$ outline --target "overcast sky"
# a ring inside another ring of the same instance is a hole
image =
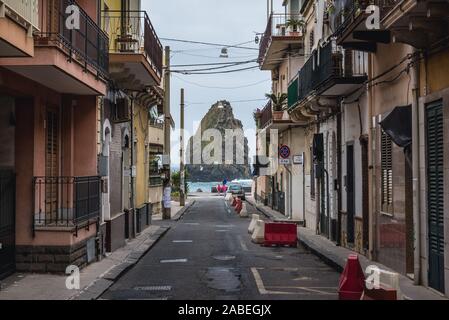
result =
[[[266,0],[142,0],[142,8],[147,11],[159,37],[228,44],[239,44],[244,42],[253,41],[243,46],[258,48],[254,42],[255,32],[264,32],[267,23]],[[232,102],[245,100],[264,99],[264,95],[270,91],[270,73],[256,69],[230,74],[210,75],[187,75],[173,74],[171,80],[171,110],[179,129],[179,120],[180,88],[184,88],[186,96],[186,128],[191,134],[195,122],[200,121],[214,102],[224,99],[230,101],[233,107],[235,116],[242,121],[245,129],[255,129],[252,113],[254,109],[261,108],[265,105],[265,101],[241,102]],[[163,46],[170,45],[172,52],[171,65],[226,62],[243,61],[256,59],[258,55],[258,50],[246,50],[229,48],[229,59],[219,58],[221,48],[161,40]],[[249,138],[250,156],[255,153],[255,137],[253,133]],[[177,145],[173,143],[172,159],[175,164],[179,163]],[[255,63],[233,68],[251,67]],[[171,69],[187,69],[174,67]],[[276,1],[280,6],[281,0]]]

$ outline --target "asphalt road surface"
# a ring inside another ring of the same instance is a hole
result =
[[[222,197],[200,197],[179,222],[173,224],[172,228],[142,259],[137,265],[121,277],[100,299],[187,300],[284,300],[337,299],[337,290],[339,274],[304,248],[265,247],[252,243],[247,230],[250,220],[241,218],[230,210]],[[253,213],[254,209],[248,206],[249,214]]]

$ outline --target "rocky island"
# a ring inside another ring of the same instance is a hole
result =
[[[194,136],[190,137],[187,149],[187,169],[190,182],[216,182],[225,179],[229,181],[236,179],[248,179],[251,177],[250,166],[248,159],[248,142],[247,138],[243,136],[243,127],[242,122],[234,117],[232,106],[228,101],[223,100],[214,104],[203,118],[200,126]],[[204,158],[204,153],[208,151],[213,143],[221,147],[221,159],[212,164],[207,162]],[[230,131],[228,130],[234,130],[234,132],[242,131],[242,138],[233,138],[232,143],[233,146],[232,159],[226,159],[226,138]],[[208,139],[207,135],[208,129],[215,129],[220,133],[222,138],[220,142],[214,140],[215,138]]]

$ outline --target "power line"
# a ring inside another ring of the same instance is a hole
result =
[[[237,45],[222,44],[206,42],[196,41],[180,39],[166,38],[160,38],[161,40],[168,41],[178,42],[196,44],[205,45],[221,47],[228,48],[235,48],[249,50],[260,50],[257,48],[255,48]]]
[[[244,63],[257,62],[257,59],[252,59],[254,60],[239,61],[231,62],[213,63],[208,63],[194,64],[176,65],[172,65],[169,67],[186,67],[203,66],[222,65],[235,64]]]
[[[231,90],[246,88],[258,85],[265,82],[269,82],[271,80],[264,80],[249,84],[239,86],[231,87],[227,87],[209,86],[203,85],[195,82],[189,81],[178,76],[174,75],[172,75],[176,78],[182,81],[202,88],[211,89]]]
[[[247,100],[243,100],[227,101],[230,103],[247,103],[252,102],[267,101],[267,99],[251,99]],[[191,105],[210,105],[214,103],[215,102],[209,103],[211,102],[186,102],[186,104]]]
[[[198,69],[180,70],[170,70],[170,72],[180,73],[185,74],[192,74],[192,72],[210,71],[214,70],[223,69],[240,65],[252,63],[254,63],[257,61],[248,61],[250,62],[246,62],[230,64],[223,66],[206,68]]]
[[[252,66],[254,67],[249,67],[245,68],[230,70],[226,71],[210,72],[184,72],[170,71],[176,73],[181,73],[185,75],[204,75],[219,74],[223,74],[239,72],[259,68],[259,66]]]

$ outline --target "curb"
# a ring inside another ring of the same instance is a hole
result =
[[[179,221],[188,210],[195,204],[196,200],[192,200],[177,213],[172,219],[174,221]]]
[[[142,243],[139,247],[144,247],[143,250],[136,250],[129,254],[126,260],[115,266],[106,273],[85,288],[77,295],[68,300],[96,300],[103,294],[118,280],[128,271],[139,262],[148,251],[150,251],[153,246],[157,244],[162,237],[170,230],[170,226],[165,226],[159,228],[155,233]]]

